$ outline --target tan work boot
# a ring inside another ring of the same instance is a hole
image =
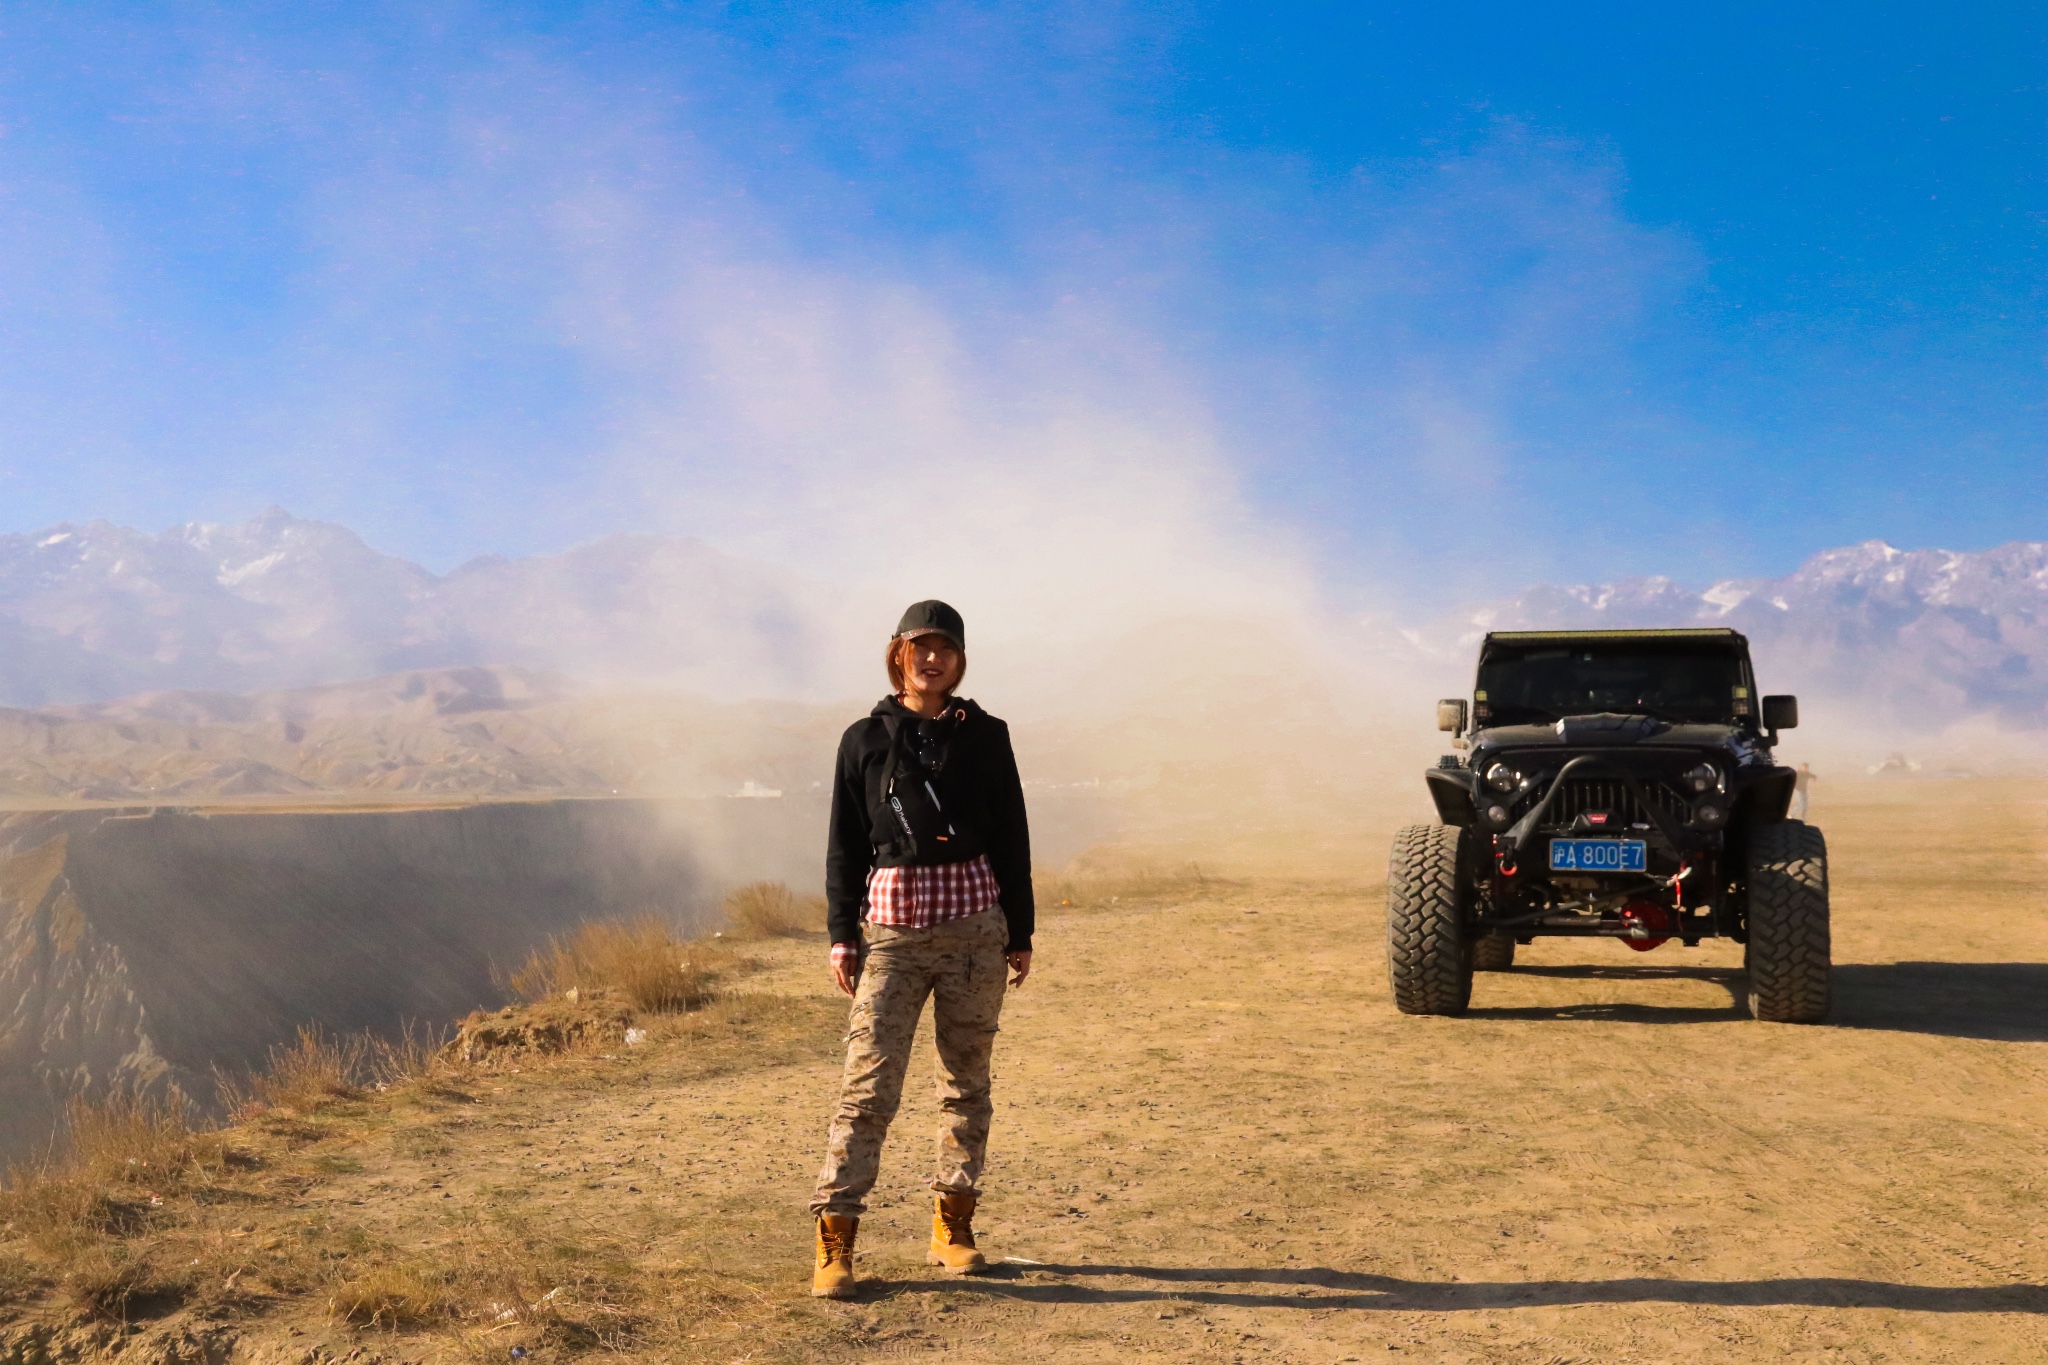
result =
[[[853,1298],[857,1289],[852,1260],[859,1219],[851,1216],[824,1214],[817,1219],[817,1260],[812,1289],[813,1296],[836,1299]]]
[[[978,1196],[970,1193],[942,1193],[937,1195],[932,1236],[928,1251],[928,1263],[958,1274],[976,1273],[986,1268],[988,1262],[975,1245],[971,1223]]]

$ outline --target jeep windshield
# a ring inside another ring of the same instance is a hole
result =
[[[1567,716],[1606,713],[1651,715],[1671,723],[1747,723],[1750,681],[1740,637],[1677,639],[1642,638],[1526,641],[1490,639],[1482,656],[1475,691],[1475,721],[1484,726],[1552,723]]]

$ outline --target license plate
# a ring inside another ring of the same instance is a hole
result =
[[[1577,839],[1561,838],[1551,840],[1549,866],[1552,871],[1626,873],[1646,872],[1646,842],[1641,840],[1594,838]]]

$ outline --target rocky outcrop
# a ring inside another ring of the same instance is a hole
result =
[[[170,1072],[147,1033],[144,1006],[132,988],[123,950],[88,921],[67,872],[71,841],[79,821],[32,814],[6,820],[0,852],[0,1004],[7,1011],[0,1018],[0,1149],[16,1149],[49,1136],[53,1112],[64,1097],[120,1086],[144,1091],[162,1086]]]
[[[478,1011],[463,1021],[447,1048],[449,1054],[467,1064],[481,1063],[512,1054],[553,1054],[596,1042],[627,1042],[634,1015],[624,1004],[607,998],[569,1000],[556,998],[517,1007],[507,1006],[496,1011]]]

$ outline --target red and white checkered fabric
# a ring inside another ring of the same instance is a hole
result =
[[[867,881],[867,903],[863,918],[870,923],[902,928],[927,928],[987,911],[998,905],[999,888],[985,855],[967,861],[947,864],[872,868]]]

